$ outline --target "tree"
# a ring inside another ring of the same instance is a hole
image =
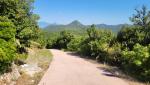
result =
[[[5,16],[9,18],[7,19],[10,19],[16,27],[16,36],[15,34],[16,39],[18,39],[22,45],[23,44],[24,44],[30,40],[37,37],[38,29],[37,21],[39,18],[37,15],[33,14],[32,10],[33,8],[33,4],[34,0],[0,0],[0,16]]]
[[[74,37],[75,36],[70,33],[66,31],[62,31],[61,30],[60,35],[57,39],[53,46],[55,48],[63,49],[61,48],[67,49],[67,44],[69,44],[69,43]]]
[[[135,15],[134,13],[132,17],[130,17],[131,23],[132,21],[134,25],[141,26],[144,28],[147,28],[150,24],[150,12],[147,8],[147,7],[143,5],[142,9],[135,9],[136,13]]]
[[[0,16],[0,73],[6,72],[13,61],[14,59],[15,61],[16,56],[15,58],[16,52],[15,37],[16,30],[14,24],[10,21],[12,20],[10,20],[6,17],[4,17]]]
[[[33,4],[34,0],[0,0],[0,72],[4,72],[8,69],[11,64],[15,59],[16,58],[16,54],[22,52],[22,47],[23,49],[25,45],[26,47],[28,43],[30,40],[33,40],[38,37],[37,34],[39,33],[39,29],[37,24],[37,20],[40,18],[37,15],[33,14],[32,10],[33,8]],[[20,45],[21,43],[21,47]]]
[[[141,27],[133,26],[126,26],[128,27],[124,27],[118,32],[117,36],[117,40],[121,43],[122,43],[123,47],[129,47],[127,48],[132,49],[135,44],[137,43],[144,44],[143,42],[145,37],[145,32],[141,30],[143,29]]]
[[[87,33],[88,35],[91,40],[95,40],[99,38],[99,33],[94,24],[92,25],[91,26],[91,27],[87,29]]]
[[[82,37],[76,37],[70,41],[67,45],[67,48],[68,50],[78,52],[80,50],[80,46],[82,39]]]
[[[119,42],[120,42],[124,45],[130,49],[134,48],[133,47],[136,43],[140,43],[141,45],[145,45],[145,46],[149,44],[150,40],[150,11],[145,7],[147,6],[143,6],[142,9],[138,10],[137,8],[136,10],[136,14],[133,14],[132,18],[131,16],[130,18],[131,22],[133,22],[134,26],[126,26],[122,28],[120,32],[118,32],[117,38]]]
[[[93,24],[91,27],[87,29],[87,31],[88,37],[81,42],[80,50],[82,54],[89,56],[93,58],[99,57],[103,57],[101,59],[103,58],[107,51],[107,49],[109,46],[110,42],[113,38],[113,35],[111,31],[107,30],[103,30],[97,29]]]

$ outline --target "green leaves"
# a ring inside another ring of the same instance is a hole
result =
[[[70,33],[66,31],[61,31],[59,36],[56,40],[56,41],[53,46],[55,48],[63,49],[67,49],[67,46],[69,43],[74,37],[75,36]]]
[[[95,40],[99,38],[100,37],[99,34],[98,30],[96,29],[95,25],[92,25],[91,27],[87,29],[87,31],[88,35],[91,40]]]
[[[77,53],[80,49],[80,44],[82,40],[82,38],[78,37],[77,37],[73,39],[68,43],[67,48],[67,49],[71,51],[76,51]]]
[[[117,40],[122,44],[122,53],[121,51],[122,64],[121,64],[122,66],[125,70],[138,78],[142,79],[143,80],[147,79],[149,82],[150,78],[150,65],[149,67],[150,61],[150,36],[149,38],[150,33],[149,28],[150,30],[150,11],[144,6],[139,10],[136,9],[136,14],[132,15],[134,16],[130,18],[134,25],[134,26],[123,27],[120,32],[119,32],[117,36]],[[138,73],[138,77],[137,75]]]
[[[26,46],[28,45],[30,40],[34,40],[37,39],[38,36],[36,35],[40,32],[39,31],[37,24],[37,20],[40,18],[36,15],[35,15],[32,13],[33,5],[34,0],[0,0],[0,72],[4,72],[8,69],[11,64],[16,58],[16,54],[22,52],[22,48],[21,50],[20,47],[25,48],[22,46]],[[16,40],[17,38],[18,42],[16,44]],[[21,43],[21,47],[20,45]]]
[[[142,64],[143,63],[139,60],[136,60],[132,62],[138,66],[141,66]]]
[[[132,51],[127,51],[127,50],[122,52],[123,59],[124,58],[127,60],[129,60],[128,64],[129,63],[130,64],[134,64],[138,66],[143,64],[142,63],[146,61],[149,57],[150,56],[149,51],[150,50],[146,47],[139,45],[141,44],[136,44],[133,49]]]
[[[15,37],[15,32],[16,34],[15,27],[13,24],[8,18],[0,16],[0,22],[1,20],[0,25],[0,71],[3,72],[8,69],[8,68],[11,63],[16,57],[15,58],[16,52]]]
[[[80,50],[82,54],[89,56],[93,58],[99,57],[101,56],[100,60],[101,59],[103,59],[106,57],[104,56],[107,52],[108,47],[109,48],[110,43],[113,38],[113,35],[111,31],[107,30],[103,30],[97,29],[93,24],[91,27],[87,29],[88,38],[87,38],[81,42],[80,46]]]
[[[150,23],[149,19],[150,17],[150,12],[147,8],[147,7],[143,5],[144,6],[140,9],[135,9],[136,13],[137,14],[133,14],[133,17],[130,18],[130,21],[134,23],[134,25],[140,26],[144,28],[148,28],[147,27]]]
[[[149,67],[150,57],[150,47],[148,46],[143,46],[139,44],[138,44],[134,45],[134,46],[132,51],[127,50],[123,51],[122,52],[122,58],[125,60],[121,63],[125,63],[121,66],[125,68],[124,69],[129,71],[130,73],[131,72],[136,75],[137,74],[138,74],[137,78],[143,79],[144,76],[145,77],[144,79],[148,78],[149,73],[148,73],[150,69]],[[143,77],[141,77],[142,75]],[[130,68],[130,71],[129,70]]]

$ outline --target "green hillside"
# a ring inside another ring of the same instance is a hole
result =
[[[89,29],[90,25],[84,25],[80,22],[76,20],[72,22],[71,23],[66,25],[52,24],[44,28],[45,31],[50,32],[57,32],[65,30],[78,31],[78,32],[81,31],[79,32],[85,31],[88,27]],[[95,26],[100,29],[106,29],[111,30],[115,33],[116,33],[123,27],[121,26],[127,25],[129,24],[124,24],[112,25],[100,24],[96,24]]]

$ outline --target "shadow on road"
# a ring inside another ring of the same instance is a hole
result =
[[[120,75],[120,73],[119,73],[117,68],[112,68],[100,67],[96,67],[99,69],[103,71],[102,74],[103,75],[111,77],[116,77],[121,78]]]
[[[121,74],[123,73],[116,67],[109,67],[109,68],[106,66],[102,66],[104,65],[98,67],[96,68],[102,71],[102,73],[100,74],[111,77],[124,78]],[[99,64],[99,65],[103,63],[96,62],[95,59],[92,59],[86,56],[83,56],[78,53],[72,52],[67,52],[67,54],[75,57],[84,59],[85,60],[94,64]]]

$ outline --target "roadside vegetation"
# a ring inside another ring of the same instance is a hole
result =
[[[37,34],[39,33],[40,29],[38,28],[37,21],[39,17],[31,12],[33,5],[32,7],[33,0],[23,0],[25,1],[19,0],[1,0],[0,3],[0,45],[1,43],[0,48],[0,72],[1,74],[5,72],[9,71],[10,65],[11,67],[11,63],[18,59],[21,55],[27,53],[26,47],[30,47],[30,42],[35,40],[36,38],[37,40]]]
[[[39,16],[35,14],[33,14],[33,6],[34,0],[0,0],[0,85],[30,85],[30,83],[35,83],[37,84],[45,71],[48,67],[52,57],[51,52],[50,54],[49,50],[43,49],[41,49],[44,48],[43,42],[44,43],[46,39],[42,36],[43,32],[42,31],[39,27],[37,23],[38,23]],[[36,77],[32,77],[27,74],[24,73],[29,70],[30,72],[30,68],[28,69],[26,68],[31,67],[32,67],[32,64],[28,62],[31,62],[36,65],[33,65],[33,69],[37,68],[42,70],[40,72],[33,72],[38,74],[33,76],[35,76]],[[34,80],[30,82],[26,81],[26,77],[32,80]],[[31,57],[31,51],[32,51],[36,54],[33,54]],[[22,69],[25,70],[25,72],[23,71],[22,70]],[[28,75],[29,76],[24,76],[24,75]],[[33,60],[30,59],[32,58]],[[23,83],[21,82],[24,81]]]

